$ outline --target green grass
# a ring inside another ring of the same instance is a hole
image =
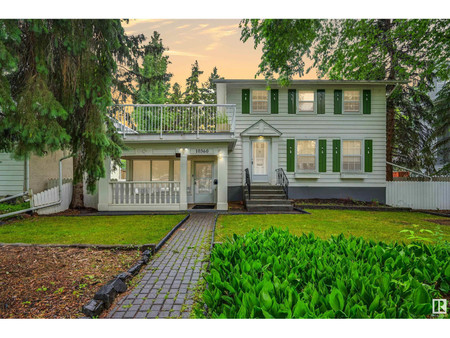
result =
[[[338,235],[342,233],[347,237],[352,235],[366,239],[389,242],[396,241],[408,242],[408,234],[399,232],[405,229],[413,229],[412,224],[418,225],[416,232],[420,229],[427,229],[435,232],[439,227],[443,234],[443,240],[450,241],[450,226],[440,225],[426,220],[448,219],[448,218],[413,212],[386,212],[343,210],[306,210],[312,214],[280,214],[258,215],[220,215],[216,227],[215,240],[221,242],[235,233],[239,235],[247,233],[252,229],[259,229],[264,230],[272,226],[284,229],[288,228],[291,234],[298,235],[312,232],[317,236],[323,239],[327,239],[332,235]],[[430,237],[430,234],[424,234],[423,237]]]
[[[24,203],[14,204],[0,203],[0,214],[3,214],[16,211],[25,209],[30,208],[30,203],[28,202],[22,202]]]
[[[69,217],[65,216],[43,217],[37,217],[19,221],[5,225],[0,226],[0,242],[9,243],[56,244],[104,244],[102,245],[133,244],[137,245],[142,244],[157,243],[178,223],[187,215],[181,214],[174,215],[146,215],[124,216],[77,216]]]

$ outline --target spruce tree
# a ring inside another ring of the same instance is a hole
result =
[[[162,104],[167,103],[169,94],[170,81],[172,74],[167,72],[167,68],[170,63],[168,56],[164,55],[164,53],[167,49],[163,44],[158,32],[154,31],[151,41],[145,46],[143,48],[143,62],[142,67],[139,67],[139,75],[137,78],[137,89],[134,96],[134,102],[141,104]]]
[[[218,73],[217,67],[214,67],[208,79],[205,83],[203,83],[201,90],[201,101],[206,104],[215,104],[217,103],[216,92],[216,85],[213,80],[222,79]]]
[[[170,100],[169,100],[171,104],[179,104],[183,103],[183,94],[180,86],[176,81],[172,87],[172,91],[170,94]]]
[[[191,75],[186,80],[186,90],[184,94],[184,103],[189,104],[197,104],[201,103],[201,95],[199,85],[199,76],[204,72],[199,70],[198,60],[197,60],[192,64]]]
[[[0,148],[7,151],[12,151],[19,157],[25,157],[33,153],[40,155],[60,149],[69,151],[74,157],[74,189],[72,207],[83,207],[83,178],[85,176],[88,190],[92,192],[98,179],[105,176],[104,159],[108,155],[115,165],[119,165],[122,142],[108,116],[108,108],[112,103],[112,87],[127,87],[124,79],[120,80],[117,74],[117,64],[132,66],[135,47],[144,37],[128,37],[125,33],[120,20],[0,20],[0,109],[1,113],[0,126]]]

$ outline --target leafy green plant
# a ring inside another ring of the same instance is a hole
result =
[[[441,244],[431,245],[415,242],[413,246],[395,243],[391,244],[369,241],[354,237],[346,238],[342,235],[326,240],[319,239],[312,234],[297,237],[284,230],[270,228],[263,232],[254,230],[243,236],[235,236],[224,244],[215,246],[211,258],[211,273],[205,278],[209,286],[204,292],[202,298],[208,309],[207,316],[214,318],[422,318],[431,315],[431,298],[441,298],[450,291],[450,263],[448,259],[449,251],[447,246]]]

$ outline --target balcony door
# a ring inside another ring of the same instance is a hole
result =
[[[194,203],[215,203],[214,198],[213,172],[213,162],[194,162]]]
[[[268,158],[269,158],[269,140],[252,140],[252,181],[255,182],[265,183],[269,182],[269,171],[270,171]]]

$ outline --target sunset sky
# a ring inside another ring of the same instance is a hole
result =
[[[254,49],[253,39],[243,43],[240,39],[241,33],[239,27],[239,19],[216,19],[212,20],[182,19],[142,19],[140,20],[130,20],[129,24],[124,26],[127,34],[137,34],[142,33],[149,38],[155,30],[159,32],[165,46],[169,48],[167,52],[170,58],[169,72],[173,73],[172,83],[177,82],[184,88],[186,79],[190,74],[191,66],[197,59],[200,67],[204,72],[201,82],[206,81],[214,66],[217,66],[219,74],[223,77],[230,79],[235,78],[245,78],[252,79],[256,74],[261,55],[261,48]],[[312,73],[303,78],[313,78]]]

